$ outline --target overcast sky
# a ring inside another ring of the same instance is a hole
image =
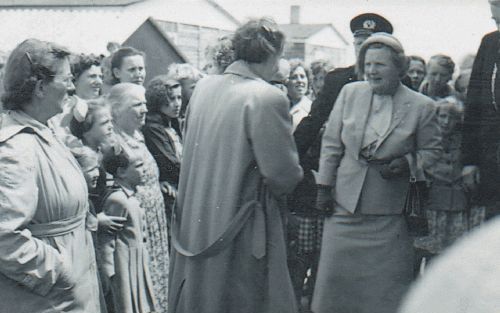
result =
[[[394,35],[401,40],[408,54],[416,54],[427,58],[434,54],[441,53],[448,54],[459,62],[464,55],[476,52],[483,35],[496,29],[492,20],[487,0],[299,0],[216,0],[238,18],[242,19],[264,15],[272,16],[278,23],[289,23],[289,6],[296,4],[301,5],[301,23],[331,23],[351,42],[352,38],[349,28],[349,21],[353,16],[367,12],[374,12],[382,15],[391,21],[395,30]]]

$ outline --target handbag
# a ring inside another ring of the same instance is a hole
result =
[[[419,237],[428,235],[428,223],[423,207],[427,197],[427,188],[426,181],[417,181],[416,176],[412,173],[410,176],[409,184],[404,205],[403,214],[404,214],[410,236]]]

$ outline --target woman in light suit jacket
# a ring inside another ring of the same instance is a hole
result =
[[[385,312],[395,312],[401,298],[411,281],[413,261],[411,244],[402,212],[404,206],[411,170],[426,168],[440,156],[440,135],[433,102],[430,98],[419,94],[402,85],[400,81],[407,69],[407,62],[403,48],[397,38],[384,33],[375,33],[362,45],[358,61],[358,68],[368,81],[350,83],[343,88],[332,111],[323,137],[318,181],[318,208],[332,214],[325,221],[318,276],[312,306],[314,313],[333,312]]]

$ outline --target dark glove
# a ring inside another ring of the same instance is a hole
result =
[[[323,185],[318,185],[318,188],[316,202],[316,207],[320,214],[324,215],[325,216],[331,216],[333,213],[334,200],[332,196],[332,188],[331,186]]]
[[[408,162],[406,158],[405,157],[401,157],[399,158],[393,159],[391,162],[382,166],[379,172],[384,179],[392,179],[392,178],[409,176],[410,171]]]

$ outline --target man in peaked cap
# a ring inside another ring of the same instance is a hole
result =
[[[317,188],[312,170],[318,170],[320,153],[321,139],[320,130],[328,118],[342,87],[348,83],[359,80],[356,72],[355,65],[345,68],[338,68],[328,73],[325,77],[324,86],[313,103],[310,114],[300,122],[294,134],[296,144],[299,152],[300,162],[304,170],[304,178],[299,184],[290,200],[295,203],[294,208],[303,208],[303,210],[293,212],[294,215],[303,219],[322,219],[322,212],[314,210]],[[391,23],[381,16],[373,13],[367,13],[356,16],[351,20],[350,27],[354,37],[354,44],[356,59],[362,43],[373,33],[380,32],[392,33],[393,29]],[[289,258],[290,271],[301,272],[311,268],[312,275],[308,280],[309,294],[314,284],[319,252],[318,251],[309,255],[296,256]],[[316,237],[321,238],[321,234],[317,232]],[[302,286],[294,286],[300,290]]]
[[[337,68],[330,72],[326,75],[324,85],[317,98],[313,103],[309,116],[303,119],[295,131],[294,135],[301,160],[318,137],[319,132],[324,123],[326,122],[340,91],[345,84],[360,80],[357,75],[355,65],[344,68]],[[372,33],[381,32],[392,34],[393,28],[390,22],[380,15],[373,13],[367,13],[356,16],[350,21],[350,28],[353,34],[354,40],[353,42],[356,58],[358,57],[359,50],[362,44]]]

